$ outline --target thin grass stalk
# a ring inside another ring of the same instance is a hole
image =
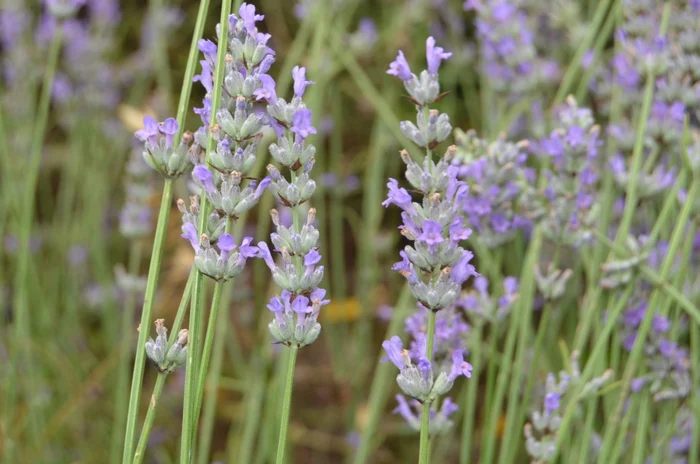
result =
[[[218,322],[218,316],[221,303],[223,288],[224,284],[218,281],[215,286],[210,309],[208,325],[206,332],[202,354],[201,363],[198,375],[196,395],[194,406],[195,410],[194,418],[195,424],[195,431],[201,409],[201,405],[204,393],[207,375],[213,349],[214,336]]]
[[[202,423],[199,441],[200,445],[197,450],[197,462],[201,464],[207,464],[211,449],[216,411],[217,395],[221,378],[221,374],[224,355],[224,342],[227,336],[229,321],[229,315],[227,310],[219,313],[215,327],[216,333],[213,349],[211,370],[207,377],[206,384],[202,387],[207,389],[207,398],[204,406]],[[230,302],[233,287],[230,285],[225,288],[222,298],[224,302]],[[233,327],[230,333],[235,337],[235,327]],[[224,308],[229,308],[225,303]]]
[[[114,423],[112,437],[112,445],[110,454],[112,463],[118,464],[123,443],[123,430],[125,425],[128,402],[127,390],[129,385],[129,374],[130,354],[133,344],[132,326],[136,310],[136,294],[132,291],[127,296],[123,309],[120,334],[122,338],[120,349],[120,355],[115,393]],[[137,275],[142,259],[143,243],[140,239],[131,244],[128,260],[128,272],[132,275]]]
[[[29,281],[30,253],[30,240],[35,210],[35,201],[43,144],[48,121],[52,87],[63,42],[63,24],[59,22],[52,37],[47,56],[47,63],[42,84],[26,169],[26,177],[21,199],[21,208],[17,213],[19,217],[18,231],[19,247],[13,286],[14,302],[14,345],[16,353],[20,352],[20,347],[31,338],[31,326],[29,302],[26,286]],[[16,360],[21,363],[26,371],[25,378],[27,382],[25,388],[29,399],[26,403],[30,404],[37,387],[31,353],[24,356],[17,356]],[[37,446],[40,426],[33,407],[29,406],[30,442]],[[10,388],[11,396],[8,400],[8,416],[10,418],[16,402],[16,389]]]
[[[644,462],[645,454],[645,450],[647,442],[647,429],[649,424],[651,405],[649,401],[649,396],[643,392],[642,396],[637,419],[637,426],[635,430],[634,441],[634,445],[632,457],[632,462]]]
[[[696,323],[691,323],[690,332],[690,348],[692,381],[692,385],[700,385],[700,324]],[[699,462],[700,452],[700,416],[697,403],[697,398],[691,398],[691,410],[694,412],[691,437],[691,444],[689,452],[689,462]]]
[[[132,379],[124,443],[123,462],[128,463],[133,455],[135,437],[134,437],[141,393],[143,376],[145,365],[145,345],[149,330],[158,277],[161,265],[164,245],[173,192],[173,183],[172,179],[167,179],[164,185],[159,212],[147,281],[143,308],[136,351],[136,357]]]
[[[583,434],[580,441],[581,445],[580,453],[575,458],[580,462],[585,463],[589,462],[590,445],[593,432],[596,415],[597,403],[597,398],[594,397],[586,402],[586,414]]]
[[[507,445],[499,460],[504,463],[513,462],[521,441],[522,429],[526,416],[531,397],[534,387],[536,376],[538,363],[536,361],[540,359],[547,332],[554,304],[549,300],[545,305],[539,324],[532,357],[533,361],[528,373],[526,386],[522,397],[519,402],[521,406],[509,412],[508,418],[512,415],[516,417],[514,422],[510,423],[510,430],[507,425],[506,432],[503,439]],[[517,383],[517,377],[513,384]]]
[[[651,326],[653,311],[647,311],[638,331],[634,347],[626,364],[626,368],[623,377],[622,387],[615,412],[611,420],[613,424],[618,422],[630,387],[630,383],[638,365],[645,340]],[[670,242],[668,253],[663,263],[659,277],[664,283],[670,271],[676,252],[680,244],[689,215],[692,208],[690,202],[686,202],[679,217]],[[623,428],[607,427],[604,442],[612,443],[615,435],[619,430],[622,434]],[[654,309],[660,302],[661,292],[657,287],[651,295],[649,307]],[[566,430],[565,426],[569,424],[566,415],[561,426],[557,444],[562,442]],[[693,182],[689,194],[689,198],[695,198],[691,195],[697,194],[698,182]],[[583,370],[582,381],[588,379],[585,375],[587,369]],[[606,325],[614,323],[617,319],[607,320]],[[625,304],[627,299],[623,299],[619,304]],[[667,282],[663,287],[671,287]]]
[[[622,11],[622,2],[614,2],[609,14],[601,28],[599,33],[596,38],[592,48],[594,59],[585,71],[580,81],[577,89],[575,93],[576,101],[582,102],[586,96],[591,80],[595,74],[596,68],[601,56],[603,49],[609,40],[618,21],[619,16]]]
[[[380,355],[373,374],[368,401],[369,416],[362,432],[359,445],[353,460],[353,464],[363,464],[367,462],[372,450],[372,440],[376,435],[379,422],[383,414],[388,397],[391,391],[390,383],[395,377],[393,367],[380,362],[384,355]],[[412,297],[409,287],[405,285],[400,295],[390,322],[387,328],[385,338],[389,338],[393,334],[399,333],[406,316],[410,313],[410,304]]]
[[[429,464],[430,430],[430,402],[424,402],[422,406],[421,419],[420,439],[419,464]],[[429,362],[432,362],[435,333],[436,312],[431,310],[428,315],[428,325],[427,329],[426,356]]]
[[[159,373],[155,384],[142,430],[134,455],[132,463],[135,464],[140,464],[143,460],[148,442],[148,438],[155,420],[155,414],[157,406],[167,378],[168,373]]]
[[[480,375],[482,360],[482,353],[481,349],[483,332],[483,325],[479,325],[474,331],[473,343],[471,346],[471,353],[470,360],[473,367],[472,376],[466,387],[463,403],[463,420],[460,450],[460,464],[467,464],[471,461],[472,449],[472,440],[474,432],[474,424],[476,417],[476,402],[480,379]]]
[[[157,33],[153,34],[152,39],[154,42],[152,48],[155,55],[151,57],[156,65],[156,79],[160,98],[162,98],[165,104],[165,108],[170,109],[170,100],[172,93],[172,81],[167,50],[167,44],[165,40],[167,31],[163,30],[158,22],[163,14],[164,4],[163,0],[149,0],[149,12],[157,30]]]
[[[200,333],[203,329],[204,310],[203,306],[204,294],[204,275],[198,271],[193,286],[189,328],[190,334],[186,368],[186,375],[183,402],[183,414],[181,438],[180,459],[181,464],[188,464],[193,457],[194,442],[196,438],[198,383],[198,377],[200,373],[199,342]],[[212,101],[211,105],[212,125],[215,124],[215,116],[221,103],[225,60],[227,48],[223,42],[218,46],[216,67],[214,72]],[[232,0],[223,0],[220,13],[219,28],[219,36],[225,40],[228,36],[229,24]],[[209,209],[207,197],[201,194],[200,216],[197,230],[205,230]],[[213,147],[213,137],[209,130],[205,164]]]
[[[265,381],[267,377],[267,368],[262,368],[262,359],[253,359],[251,364],[258,367],[251,370],[256,373],[254,379],[249,383],[249,387],[246,396],[247,408],[244,416],[246,419],[243,423],[243,429],[241,435],[241,443],[239,447],[238,460],[236,461],[233,447],[229,447],[229,462],[242,462],[240,463],[252,462],[253,449],[256,435],[262,414],[260,414],[262,406],[265,390]]]
[[[583,57],[590,50],[595,38],[599,36],[602,23],[609,6],[612,0],[601,0],[597,6],[591,23],[588,27],[588,32],[579,45],[562,79],[559,87],[553,101],[555,105],[561,103],[569,93],[574,81],[580,74],[580,69]]]
[[[288,425],[290,417],[292,392],[294,381],[294,374],[297,356],[299,348],[293,344],[290,348],[287,363],[286,377],[282,407],[282,414],[280,422],[279,434],[276,459],[276,464],[284,464]]]
[[[490,408],[489,417],[485,431],[486,435],[482,460],[484,464],[491,464],[494,456],[497,433],[496,429],[504,398],[507,383],[511,368],[511,362],[514,355],[516,338],[520,337],[520,347],[517,356],[521,364],[514,363],[518,378],[522,373],[522,359],[524,355],[524,346],[526,339],[532,300],[534,296],[534,274],[532,270],[537,262],[542,241],[542,234],[541,229],[537,228],[534,233],[523,267],[523,278],[521,284],[521,295],[518,302],[518,311],[512,319],[509,327],[500,370],[498,376],[496,388],[493,398],[488,403]],[[511,385],[515,385],[515,379]]]
[[[522,435],[520,431],[520,402],[518,398],[521,386],[521,380],[523,375],[530,328],[533,303],[536,289],[534,268],[538,265],[540,251],[542,244],[542,231],[538,228],[535,233],[523,267],[520,294],[517,305],[518,312],[522,313],[519,320],[520,326],[518,347],[514,363],[514,369],[508,396],[508,409],[504,439],[506,446],[502,451],[499,458],[499,463],[503,464],[510,461],[506,460],[515,453],[515,449],[520,442]],[[554,266],[558,265],[559,246],[557,246],[553,260]],[[540,345],[547,327],[540,325]],[[530,380],[534,379],[534,369],[530,369],[529,373]],[[522,401],[523,412],[528,401]]]
[[[639,117],[632,157],[632,163],[628,182],[625,194],[625,205],[621,222],[616,235],[615,243],[622,245],[627,238],[637,206],[638,194],[638,183],[642,162],[644,147],[644,139],[646,131],[654,93],[655,81],[655,74],[653,70],[647,74],[641,111]],[[672,2],[666,0],[664,7],[659,33],[663,37],[666,33]]]
[[[145,329],[140,331],[137,344],[136,358],[132,380],[124,443],[123,462],[127,464],[133,455],[134,443],[134,436],[141,392],[144,368],[145,354],[145,345],[147,334],[145,327],[149,327],[161,263],[165,236],[167,232],[167,222],[169,215],[173,192],[173,183],[172,179],[166,179],[163,189],[161,203],[148,275],[141,321],[141,326]],[[209,0],[201,0],[191,43],[177,110],[177,119],[179,130],[174,143],[180,140],[184,131],[186,113],[189,102],[198,51],[197,42],[201,38],[203,31],[209,4]]]
[[[626,367],[622,388],[616,414],[616,417],[619,417],[623,407],[626,396],[629,391],[632,378],[636,370],[641,357],[646,337],[651,326],[652,318],[654,312],[651,310],[645,314],[644,320],[640,326],[634,346]],[[660,277],[664,280],[666,280],[671,270],[677,252],[683,238],[693,205],[691,201],[686,201],[682,209],[669,244],[668,252],[661,268]],[[694,180],[688,193],[688,198],[695,198],[700,192],[699,183],[697,177]],[[662,293],[657,289],[655,289],[650,299],[650,308],[657,308],[658,300],[663,298]]]
[[[609,315],[598,339],[592,350],[588,360],[581,375],[580,383],[583,385],[592,378],[592,373],[598,359],[605,356],[605,352],[608,345],[607,341],[613,331],[635,288],[635,283],[630,283],[626,287],[621,296],[610,311]],[[574,418],[574,414],[578,399],[581,392],[581,387],[572,394],[572,399],[569,403],[562,417],[561,424],[558,431],[560,437],[564,436],[567,432]]]

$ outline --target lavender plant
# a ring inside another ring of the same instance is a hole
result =
[[[305,140],[317,132],[312,123],[312,113],[302,99],[307,86],[314,83],[307,80],[305,68],[297,66],[292,70],[294,95],[290,102],[276,96],[273,87],[267,99],[267,110],[270,122],[278,138],[269,148],[272,158],[281,166],[289,170],[290,178],[286,178],[272,163],[267,168],[271,181],[269,188],[277,203],[285,207],[291,208],[293,221],[291,229],[282,224],[277,210],[273,209],[271,215],[277,231],[270,236],[275,251],[280,254],[281,264],[276,263],[266,242],[260,242],[258,257],[264,260],[271,272],[273,280],[282,290],[279,296],[273,297],[267,306],[274,314],[274,320],[268,325],[275,342],[289,347],[287,374],[277,449],[276,463],[282,464],[284,459],[295,367],[298,350],[314,342],[320,334],[321,326],[317,321],[321,308],[331,301],[325,298],[326,291],[318,287],[323,279],[324,267],[320,264],[321,256],[317,250],[318,232],[313,225],[316,211],[312,208],[308,210],[306,223],[302,225],[303,203],[308,202],[316,189],[316,182],[309,176],[315,162],[315,147]]]
[[[699,462],[700,428],[693,406],[700,362],[698,115],[697,1],[602,0],[595,2],[520,0],[507,1],[311,2],[267,11],[265,21],[253,5],[224,0],[216,32],[203,33],[210,1],[201,0],[196,20],[172,2],[151,0],[139,10],[117,0],[47,0],[35,5],[19,0],[0,0],[0,238],[0,365],[2,462],[178,460],[185,462],[254,462],[301,460],[369,462],[410,461],[417,430],[421,432],[419,461],[500,464],[515,462]],[[389,71],[403,80],[405,92],[383,76],[389,52],[401,48]],[[412,74],[408,59],[426,49],[428,70]],[[205,100],[189,113],[190,90],[196,81]],[[176,191],[182,221],[168,222]],[[414,104],[418,117],[405,117],[401,97]],[[407,137],[400,159],[385,156]],[[130,151],[128,133],[138,130],[138,148]],[[191,41],[180,32],[195,25]],[[454,124],[455,147],[446,148]]]
[[[448,393],[458,375],[471,376],[471,365],[464,361],[461,349],[454,351],[449,372],[435,358],[435,338],[436,314],[441,310],[449,307],[456,301],[463,283],[476,272],[470,261],[474,255],[459,245],[472,234],[464,225],[461,213],[467,200],[468,186],[457,178],[457,168],[451,165],[457,148],[450,147],[443,158],[436,163],[432,159],[432,150],[448,137],[452,129],[448,116],[430,107],[440,96],[438,72],[442,60],[448,59],[451,54],[436,46],[434,38],[429,37],[426,42],[428,69],[421,72],[420,77],[412,73],[401,50],[387,73],[399,77],[416,108],[416,123],[404,120],[401,124],[402,133],[417,146],[426,150],[422,165],[411,159],[407,151],[400,152],[406,166],[406,178],[422,197],[421,203],[414,202],[408,191],[391,178],[388,184],[389,194],[383,205],[395,204],[402,209],[402,235],[415,243],[405,247],[400,254],[403,259],[392,267],[406,278],[411,292],[420,305],[428,310],[428,323],[425,336],[418,340],[420,356],[414,362],[406,351],[402,351],[400,339],[396,336],[383,344],[389,358],[400,370],[397,381],[403,392],[422,403],[421,419],[420,462],[429,462],[430,407],[437,397]]]

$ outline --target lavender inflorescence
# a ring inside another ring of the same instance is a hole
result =
[[[573,97],[569,97],[564,108],[560,110],[556,116],[555,127],[550,136],[533,145],[532,150],[551,161],[552,169],[544,172],[548,182],[540,198],[541,204],[540,209],[533,212],[544,224],[543,230],[553,240],[559,243],[577,247],[590,241],[599,213],[598,189],[600,165],[598,154],[602,143],[599,138],[600,129],[594,122],[591,110],[579,107]]]
[[[268,148],[272,158],[292,174],[289,180],[271,163],[267,168],[269,175],[254,190],[250,188],[239,193],[237,198],[229,200],[230,206],[215,196],[212,201],[230,214],[236,215],[256,203],[266,186],[281,205],[292,209],[295,227],[289,228],[281,223],[277,210],[273,209],[271,215],[277,231],[270,236],[275,249],[281,256],[281,263],[276,263],[266,242],[258,243],[257,257],[262,258],[270,269],[273,279],[282,289],[281,294],[272,298],[267,306],[276,316],[269,326],[273,338],[279,343],[300,348],[314,342],[319,335],[321,327],[317,320],[321,307],[329,303],[325,296],[325,290],[318,288],[323,276],[323,266],[319,265],[321,257],[317,250],[318,232],[314,227],[315,210],[311,208],[308,212],[306,225],[301,225],[301,205],[310,199],[316,188],[316,184],[309,174],[314,164],[315,147],[305,140],[317,131],[312,124],[312,115],[302,98],[308,85],[314,84],[306,78],[306,69],[298,66],[293,69],[294,95],[290,102],[277,97],[275,81],[266,73],[275,56],[265,45],[270,36],[256,32],[255,22],[263,19],[263,15],[256,15],[252,6],[241,6],[243,20],[233,24],[233,50],[257,65],[244,76],[236,70],[226,82],[230,89],[241,89],[253,98],[267,102],[266,112],[244,117],[237,112],[234,116],[222,110],[220,124],[240,140],[252,139],[251,128],[259,130],[263,123],[272,127],[279,139]],[[209,179],[200,179],[206,189],[213,191]],[[242,103],[239,96],[236,112]]]
[[[526,204],[533,199],[534,170],[526,165],[528,157],[528,141],[522,141],[515,144],[507,141],[503,135],[491,143],[477,137],[476,132],[472,130],[465,133],[457,128],[455,132],[457,151],[452,164],[459,167],[458,177],[468,183],[470,188],[470,200],[464,204],[464,210],[468,223],[477,233],[476,239],[489,248],[495,248],[512,240],[520,229],[527,231],[532,227],[532,220],[528,217],[535,206]]]
[[[400,338],[395,336],[382,344],[388,357],[400,372],[396,380],[403,392],[428,407],[439,397],[448,393],[459,375],[471,376],[472,366],[464,360],[464,349],[460,334],[468,330],[460,314],[449,309],[458,298],[462,285],[468,278],[477,274],[470,261],[474,255],[459,245],[471,235],[471,230],[465,227],[462,216],[469,188],[466,183],[457,179],[459,169],[452,165],[457,147],[449,147],[444,157],[436,163],[432,158],[432,150],[449,136],[452,130],[448,116],[428,107],[441,97],[437,71],[442,61],[452,56],[436,45],[432,36],[426,42],[428,68],[418,76],[412,73],[401,50],[387,72],[400,78],[412,101],[416,106],[416,124],[404,120],[401,125],[402,134],[427,152],[421,163],[416,163],[404,149],[400,154],[407,167],[405,176],[414,191],[422,196],[421,202],[414,202],[411,194],[394,179],[390,179],[388,199],[382,203],[386,207],[393,203],[402,209],[401,235],[414,242],[399,253],[403,259],[392,267],[406,277],[411,292],[417,301],[422,312],[406,321],[414,339],[410,351],[403,349]],[[434,433],[450,425],[448,418],[456,406],[446,399],[441,410],[427,425]],[[400,396],[398,412],[415,428],[416,420],[406,402]],[[443,315],[434,323],[446,326],[432,334],[422,321],[435,317],[431,312]]]

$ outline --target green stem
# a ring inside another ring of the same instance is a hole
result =
[[[212,366],[205,384],[199,394],[203,396],[204,388],[208,390],[206,402],[204,408],[200,438],[200,445],[197,451],[198,455],[197,462],[201,464],[207,464],[209,455],[211,450],[212,439],[216,409],[217,393],[219,386],[224,355],[224,343],[227,334],[229,319],[227,312],[225,311],[219,313],[216,325],[216,337],[214,341],[213,351]],[[223,298],[224,301],[230,301],[233,286],[229,285],[226,289]],[[203,364],[203,369],[206,374],[206,364]],[[215,330],[210,324],[209,330]],[[211,306],[214,307],[214,301]],[[232,331],[235,331],[235,326]]]
[[[143,376],[145,364],[145,344],[148,336],[153,306],[162,259],[168,221],[173,193],[173,180],[166,178],[162,195],[148,275],[139,331],[134,368],[131,386],[124,444],[123,463],[128,463],[133,455],[135,436],[135,431],[141,393]]]
[[[192,295],[189,329],[190,333],[183,402],[183,416],[181,433],[180,464],[188,464],[193,457],[193,451],[196,434],[198,384],[197,377],[200,371],[199,356],[199,337],[203,326],[204,310],[203,306],[204,298],[203,274],[198,271],[195,280]],[[215,116],[221,104],[222,90],[222,84],[225,71],[225,60],[228,46],[219,46],[213,82],[212,103],[211,114]],[[229,26],[229,16],[231,9],[231,0],[223,0],[220,13],[219,28],[219,33],[225,43],[228,36]],[[202,194],[201,198],[199,224],[197,230],[201,231],[205,230],[209,207],[206,195]],[[213,147],[213,139],[211,130],[209,130],[206,152],[206,162]],[[216,124],[213,116],[211,123]]]
[[[368,404],[369,416],[361,437],[360,444],[352,462],[356,464],[363,464],[367,462],[373,445],[372,441],[376,436],[377,428],[385,407],[386,402],[391,391],[391,383],[395,376],[395,366],[380,362],[384,355],[380,355],[372,376],[373,381],[370,390]],[[385,339],[399,332],[406,316],[410,313],[412,297],[409,287],[405,285],[395,306],[395,310],[386,331]]]
[[[430,411],[431,401],[425,401],[422,406],[421,419],[420,442],[419,464],[429,464],[430,432]],[[428,361],[432,361],[435,332],[436,312],[431,310],[428,314],[428,321],[426,351],[426,356]]]
[[[125,444],[122,462],[127,463],[133,454],[135,428],[142,385],[145,355],[146,328],[150,323],[151,315],[157,282],[159,274],[165,236],[167,232],[167,220],[169,215],[173,192],[173,180],[166,179],[163,189],[161,204],[148,276],[147,285],[142,314],[141,325],[144,329],[139,335],[130,396],[125,437]],[[198,48],[198,41],[202,35],[210,0],[201,0],[191,43],[177,110],[177,121],[179,125],[179,130],[175,140],[179,141],[184,131],[185,119],[192,87],[192,80],[197,62]]]
[[[469,379],[463,404],[463,412],[464,416],[460,452],[460,464],[467,464],[470,460],[471,456],[472,438],[474,427],[474,423],[476,416],[476,402],[479,384],[482,359],[481,350],[483,326],[479,325],[475,329],[473,342],[471,348],[471,361],[473,368],[472,378]]]
[[[210,309],[207,329],[203,349],[201,363],[199,368],[195,401],[194,406],[195,410],[194,417],[195,424],[197,423],[201,407],[208,370],[211,357],[218,318],[223,286],[223,282],[217,282],[215,286]]]
[[[638,183],[642,162],[644,147],[644,140],[655,87],[655,74],[651,70],[646,77],[646,83],[641,112],[639,118],[632,158],[632,162],[625,197],[625,205],[621,222],[617,234],[615,242],[621,245],[627,239],[633,218],[637,210],[638,190]],[[664,8],[659,35],[665,35],[672,2],[666,0]]]
[[[291,346],[289,352],[285,386],[282,408],[282,415],[280,424],[278,444],[276,459],[276,464],[283,464],[284,460],[287,436],[287,432],[290,416],[292,392],[293,388],[295,367],[297,355],[299,348],[296,346]]]
[[[155,413],[168,373],[159,373],[155,384],[142,430],[133,459],[133,464],[140,464],[143,460],[148,441],[155,419]]]
[[[554,99],[554,103],[557,104],[562,102],[572,87],[574,79],[580,75],[579,68],[581,67],[582,59],[591,46],[595,38],[599,36],[601,24],[604,18],[611,0],[603,0],[599,2],[590,25],[588,27],[588,33],[580,44],[573,58],[562,79],[561,84]]]
[[[121,327],[121,334],[122,340],[120,351],[117,385],[115,391],[115,417],[112,437],[111,462],[118,463],[122,442],[128,404],[127,390],[129,381],[130,352],[133,345],[132,326],[136,309],[136,292],[129,292],[126,299],[122,316]],[[131,245],[128,266],[128,272],[132,275],[136,275],[140,266],[143,244],[139,239]]]
[[[152,37],[153,42],[152,49],[155,55],[151,57],[156,64],[157,70],[156,78],[159,92],[165,103],[165,108],[170,109],[170,97],[172,93],[172,84],[171,73],[168,58],[167,42],[166,41],[168,31],[161,29],[163,12],[163,0],[150,0],[149,5],[149,13],[151,16],[152,25],[156,30]]]
[[[21,208],[17,213],[20,217],[18,234],[19,240],[18,256],[13,288],[15,321],[14,321],[16,352],[21,352],[18,348],[31,339],[31,329],[29,296],[26,285],[29,280],[30,254],[30,240],[35,210],[35,200],[45,134],[47,128],[53,83],[63,41],[63,24],[59,20],[49,48],[46,67],[36,114],[36,123],[34,127],[26,170],[25,188],[22,193]],[[27,404],[32,405],[37,384],[32,366],[32,356],[28,354],[24,356],[16,356],[16,360],[24,365],[22,369],[28,371],[26,391],[28,396]],[[31,440],[36,446],[40,427],[36,420],[34,409],[30,405],[29,412]],[[14,408],[16,399],[12,398],[8,404],[12,405],[10,409]],[[17,390],[11,389],[13,397]]]

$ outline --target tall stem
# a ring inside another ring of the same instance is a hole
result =
[[[143,308],[137,344],[136,357],[132,379],[124,443],[123,463],[129,462],[133,454],[136,424],[138,413],[145,363],[145,344],[149,333],[148,329],[150,325],[158,278],[160,270],[167,227],[173,193],[173,179],[166,179],[164,186],[159,212],[147,281]]]
[[[133,339],[131,328],[135,316],[137,295],[135,291],[130,291],[126,298],[121,324],[121,333],[122,341],[120,349],[118,370],[117,385],[115,391],[115,418],[113,428],[111,455],[111,462],[118,463],[123,436],[122,431],[125,424],[128,400],[127,394],[129,371],[130,355]],[[129,255],[128,272],[132,275],[137,275],[141,262],[143,244],[141,240],[137,239],[131,246]]]
[[[173,180],[167,179],[164,185],[161,204],[150,265],[141,321],[141,326],[145,328],[149,325],[162,256],[164,240],[167,230],[167,220],[169,215],[173,192]],[[138,409],[141,393],[145,355],[145,344],[147,332],[144,328],[139,335],[130,396],[125,436],[125,444],[123,456],[123,462],[127,464],[133,455],[135,426],[138,414]],[[177,121],[179,125],[179,131],[175,142],[179,141],[184,131],[185,118],[192,87],[192,80],[197,62],[198,47],[197,43],[203,31],[209,4],[209,0],[201,0],[191,43],[177,110]]]
[[[292,346],[289,351],[284,395],[282,407],[282,414],[279,433],[278,446],[276,460],[276,464],[283,464],[286,446],[287,432],[290,416],[292,392],[293,388],[295,367],[297,355],[299,348],[296,346]]]
[[[140,464],[143,460],[143,459],[152,427],[155,419],[155,412],[167,377],[167,373],[159,373],[151,398],[141,434],[133,459],[133,464]]]
[[[190,313],[190,336],[186,367],[186,373],[183,404],[183,415],[181,436],[180,459],[181,464],[188,464],[193,456],[194,443],[196,434],[196,416],[197,376],[199,372],[198,347],[201,328],[199,327],[203,322],[203,276],[202,272],[197,272],[194,283]],[[223,0],[221,8],[219,26],[219,33],[222,38],[217,54],[217,61],[215,69],[211,102],[212,126],[216,122],[215,117],[221,103],[223,77],[225,72],[225,59],[227,52],[227,40],[229,28],[229,16],[231,9],[231,0]],[[206,195],[202,195],[198,230],[204,231],[208,215],[208,204]],[[207,161],[213,146],[213,138],[210,130],[209,132],[206,154]]]
[[[39,102],[26,171],[27,175],[20,209],[17,213],[20,217],[18,235],[19,239],[18,262],[15,274],[13,293],[14,293],[15,335],[15,341],[16,351],[20,351],[19,347],[31,339],[31,332],[29,295],[25,288],[29,279],[30,241],[34,216],[36,191],[39,173],[43,142],[48,121],[52,87],[63,40],[63,24],[59,22],[51,42]],[[17,356],[16,359],[23,363],[27,373],[27,393],[30,399],[26,404],[31,404],[34,390],[36,390],[37,382],[31,380],[35,377],[30,354],[24,356]],[[32,440],[38,439],[38,427],[32,407],[29,412],[30,431]],[[10,398],[8,404],[14,405],[17,398]],[[17,389],[11,388],[11,396],[15,396]]]
[[[429,464],[429,442],[430,401],[423,402],[421,417],[420,444],[419,464]],[[429,311],[426,350],[426,356],[428,361],[432,361],[436,318],[436,311]]]

